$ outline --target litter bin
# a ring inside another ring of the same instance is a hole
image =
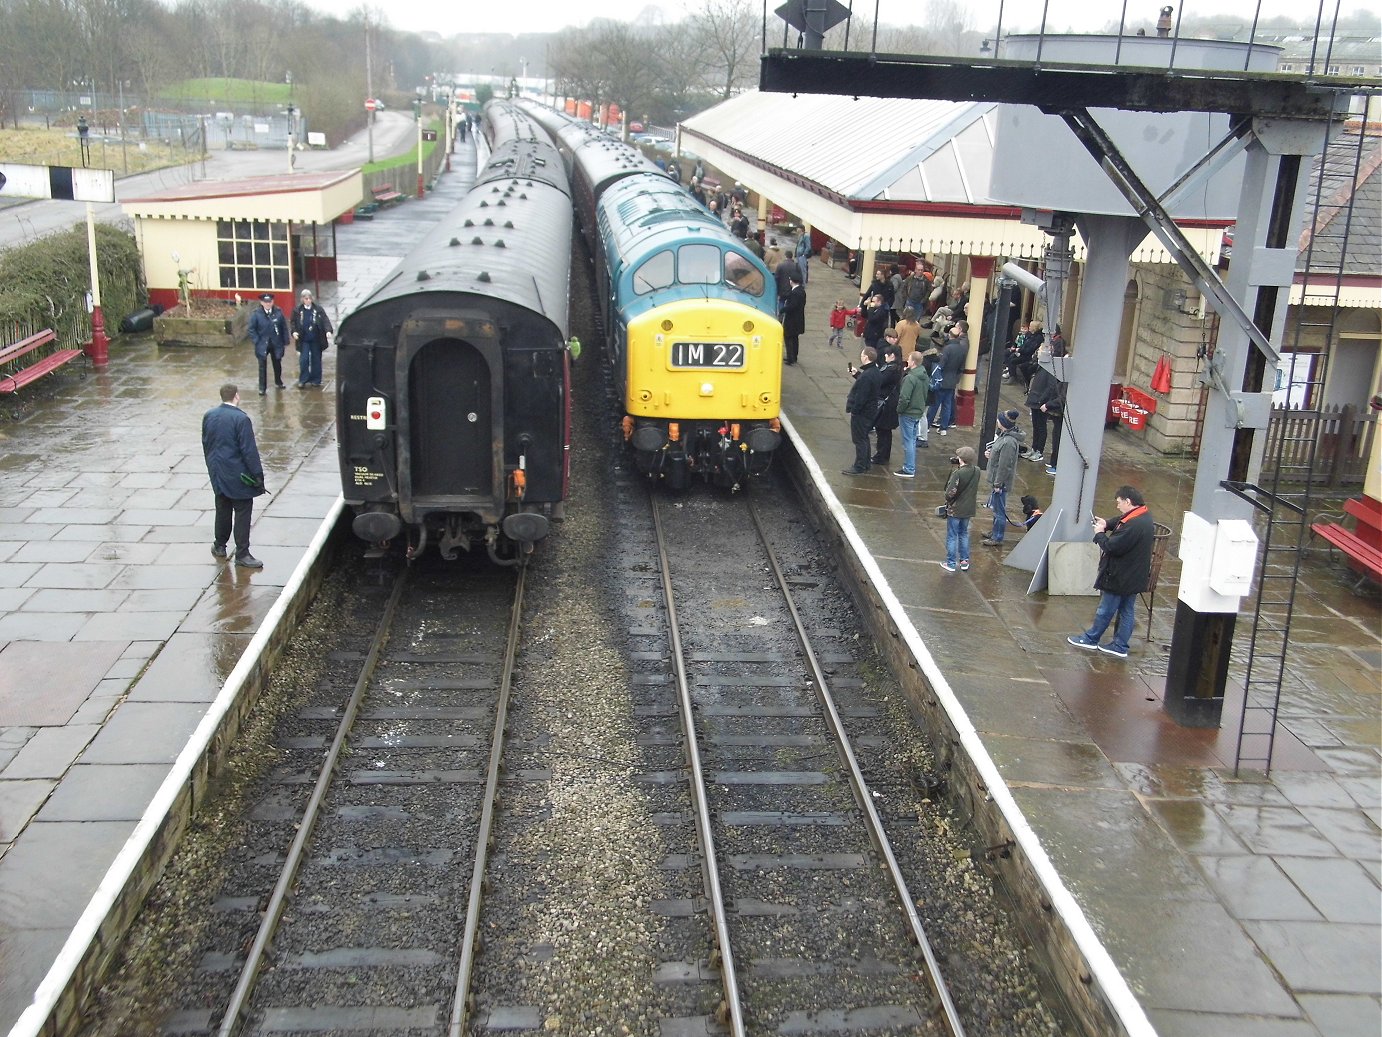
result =
[[[121,320],[119,327],[120,332],[126,334],[144,333],[152,330],[155,317],[162,313],[163,307],[156,305],[150,305],[133,312]]]

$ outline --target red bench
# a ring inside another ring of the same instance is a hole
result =
[[[1359,538],[1370,547],[1382,549],[1382,503],[1365,495],[1360,498],[1351,498],[1344,503],[1344,511],[1356,518],[1355,531]]]
[[[372,189],[372,194],[375,201],[381,205],[387,205],[393,202],[400,201],[404,197],[402,193],[387,185],[382,185]]]
[[[61,367],[82,354],[80,349],[60,349],[27,363],[8,375],[0,376],[0,394],[12,394],[41,377]],[[51,329],[47,329],[0,349],[0,371],[19,363],[26,357],[55,342],[57,334]]]
[[[1317,535],[1327,542],[1332,550],[1336,548],[1344,554],[1352,568],[1363,573],[1363,579],[1370,577],[1374,582],[1382,582],[1382,515],[1382,505],[1366,497],[1350,499],[1344,503],[1345,512],[1356,519],[1356,533],[1335,522],[1317,522],[1311,525],[1312,536]]]

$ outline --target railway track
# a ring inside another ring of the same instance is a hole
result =
[[[868,732],[876,711],[859,693],[864,682],[852,674],[856,655],[803,617],[763,521],[751,501],[715,509],[719,520],[707,523],[702,499],[669,506],[650,496],[671,680],[644,680],[653,693],[640,710],[655,722],[644,739],[683,748],[685,769],[648,776],[651,783],[675,784],[684,774],[695,840],[672,864],[699,862],[702,889],[684,900],[659,905],[669,916],[705,914],[707,958],[663,962],[658,973],[669,983],[719,987],[707,1014],[733,1034],[831,1032],[964,1034],[964,1029],[859,765],[848,726],[859,729],[875,755],[882,734]],[[690,1015],[664,1021],[662,1033],[692,1033],[707,1020]],[[838,704],[832,686],[849,691]]]
[[[497,803],[508,706],[518,647],[526,569],[519,568],[456,581],[402,571],[396,578],[347,700],[337,707],[309,707],[301,718],[316,731],[291,737],[285,747],[294,757],[276,772],[275,815],[297,828],[286,855],[265,863],[276,871],[271,893],[250,889],[221,899],[222,906],[265,903],[263,914],[244,954],[227,954],[224,964],[240,974],[215,1032],[220,1036],[303,1031],[352,1033],[465,1032],[473,1002],[470,993],[483,891]],[[299,810],[297,791],[309,788]]]

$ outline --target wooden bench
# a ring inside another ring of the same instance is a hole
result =
[[[372,189],[372,195],[375,202],[382,206],[400,201],[404,198],[403,194],[390,186],[386,185],[381,185]]]
[[[1352,567],[1363,574],[1357,584],[1370,577],[1374,582],[1382,582],[1382,549],[1378,546],[1382,539],[1382,507],[1368,498],[1345,501],[1345,512],[1357,520],[1357,532],[1351,531],[1337,522],[1319,521],[1311,525],[1311,536],[1318,536],[1330,545],[1331,552],[1336,548],[1344,554]]]
[[[0,377],[0,394],[11,394],[82,355],[82,351],[78,349],[61,349],[27,363],[9,375]],[[0,369],[17,364],[25,357],[56,341],[56,333],[51,329],[47,329],[0,349]]]
[[[1376,549],[1382,549],[1382,503],[1366,495],[1360,498],[1351,498],[1344,503],[1344,511],[1356,519],[1355,533],[1365,544]]]

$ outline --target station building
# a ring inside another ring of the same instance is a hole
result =
[[[291,309],[298,286],[337,279],[335,221],[358,205],[364,190],[359,168],[345,171],[305,172],[230,180],[199,181],[122,202],[125,209],[133,218],[150,302],[168,309],[178,304],[184,280],[189,297],[228,300],[251,299],[266,291],[273,293],[279,306]]]

